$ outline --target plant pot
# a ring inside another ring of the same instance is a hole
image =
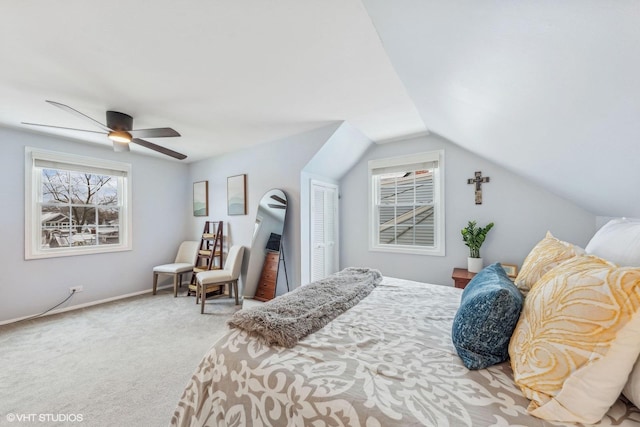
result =
[[[473,273],[477,273],[482,270],[483,266],[483,259],[481,258],[476,258],[468,257],[468,266],[467,270]]]

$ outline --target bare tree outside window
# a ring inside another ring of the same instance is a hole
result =
[[[132,185],[130,164],[102,158],[95,158],[68,153],[57,152],[31,147],[25,147],[25,259],[37,259],[118,252],[132,250]]]
[[[53,169],[42,169],[41,207],[42,229],[42,246],[51,248],[69,246],[99,245],[120,244],[119,232],[120,212],[117,177],[104,175]]]

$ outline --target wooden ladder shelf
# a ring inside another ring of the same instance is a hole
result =
[[[204,271],[223,268],[223,221],[206,221],[204,227],[198,252],[196,257],[196,261],[189,287],[189,293],[196,292],[197,283],[196,278],[196,273]]]

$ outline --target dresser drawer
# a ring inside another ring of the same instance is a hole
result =
[[[260,301],[267,301],[272,299],[275,297],[280,256],[279,252],[268,252],[265,257],[265,258],[260,277],[254,298]]]
[[[254,299],[262,301],[267,301],[273,299],[275,296],[275,283],[266,285],[268,284],[261,283],[256,291]]]
[[[263,271],[261,275],[260,281],[274,282],[275,283],[277,276],[277,271],[273,271],[269,270],[267,271]]]
[[[278,267],[279,259],[279,253],[275,253],[271,252],[267,253],[263,266],[263,271],[269,270],[270,271],[277,271]]]

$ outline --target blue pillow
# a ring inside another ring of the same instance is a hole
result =
[[[460,306],[454,318],[452,330],[452,340],[458,354],[468,369],[482,369],[507,360],[509,341],[517,323],[522,309],[524,300],[522,295],[509,278],[500,264],[496,263],[481,270],[469,283],[465,288],[462,294]]]

